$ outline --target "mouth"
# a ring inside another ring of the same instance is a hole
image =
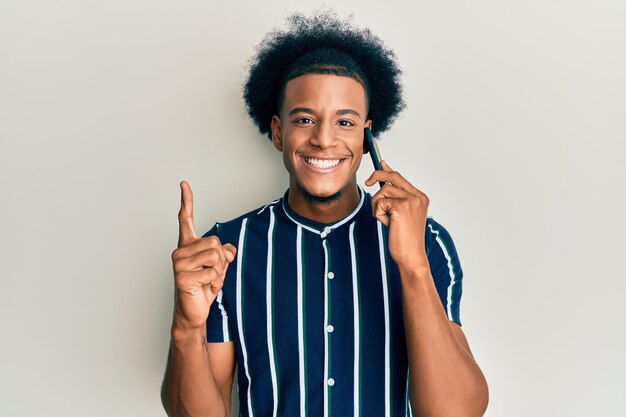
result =
[[[316,158],[309,156],[301,156],[305,167],[314,172],[325,174],[333,172],[341,166],[343,162],[346,158],[335,157],[325,158]]]
[[[334,159],[323,159],[313,158],[306,156],[302,158],[308,165],[318,169],[329,170],[334,168],[344,160],[340,158]]]

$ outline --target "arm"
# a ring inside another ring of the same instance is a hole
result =
[[[383,170],[377,170],[366,180],[365,185],[373,185],[377,180],[385,183],[371,199],[373,216],[389,228],[388,249],[399,269],[402,289],[402,303],[409,367],[409,391],[412,409],[417,417],[481,417],[487,408],[488,396],[487,383],[470,350],[466,339],[460,327],[448,319],[437,292],[425,248],[425,230],[429,198],[382,161]]]
[[[474,359],[464,334],[459,325],[448,320],[436,290],[429,267],[411,269],[401,269],[403,309],[409,366],[409,388],[412,409],[417,416],[459,416],[479,417],[484,415],[488,401],[488,387],[483,374]]]
[[[233,343],[208,343],[207,330],[212,318],[219,317],[210,313],[211,306],[220,302],[216,299],[223,285],[228,265],[235,258],[236,248],[231,244],[222,245],[218,237],[211,233],[216,230],[216,225],[205,237],[197,238],[193,229],[193,196],[187,181],[181,181],[181,207],[179,213],[179,239],[178,246],[172,254],[173,267],[175,276],[175,302],[169,354],[161,392],[162,403],[169,416],[183,417],[206,416],[224,417],[230,414],[230,390],[232,384],[235,356]]]
[[[212,343],[206,343],[206,328],[188,331],[177,329],[173,327],[169,355],[161,392],[162,403],[168,415],[172,417],[193,416],[230,416],[231,394],[235,362],[234,342]]]

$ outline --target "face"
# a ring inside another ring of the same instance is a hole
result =
[[[364,150],[364,127],[371,127],[371,120],[366,120],[367,112],[366,96],[362,85],[352,78],[330,74],[308,74],[292,79],[286,84],[283,105],[279,114],[272,118],[272,140],[276,148],[283,153],[283,160],[290,177],[290,193],[294,192],[307,193],[316,197],[329,197],[348,190],[356,192],[356,175]]]

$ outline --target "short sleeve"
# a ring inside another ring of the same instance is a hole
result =
[[[431,217],[427,217],[427,233],[430,233],[431,240],[427,254],[433,279],[440,299],[446,314],[449,320],[461,325],[460,314],[460,304],[462,293],[463,273],[457,251],[449,231]]]
[[[210,307],[210,312],[207,321],[207,342],[227,342],[233,340],[230,322],[228,315],[222,303],[223,292],[220,290],[217,297]]]
[[[232,335],[231,326],[228,315],[222,302],[223,298],[223,292],[221,289],[211,306],[208,318],[206,322],[207,332],[207,342],[223,342],[232,341]],[[215,225],[201,237],[203,238],[215,235],[219,237],[218,233],[219,229],[219,223],[215,223]]]

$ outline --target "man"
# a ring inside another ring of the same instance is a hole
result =
[[[280,152],[289,175],[289,187],[282,197],[230,221],[217,223],[199,239],[194,234],[192,192],[186,181],[181,182],[180,238],[172,257],[176,282],[176,299],[170,354],[162,392],[164,406],[170,416],[229,416],[234,367],[238,363],[238,390],[241,416],[483,416],[488,400],[487,384],[461,328],[459,303],[461,296],[462,270],[451,236],[443,226],[427,215],[429,198],[385,163],[366,180],[365,185],[385,184],[372,196],[357,184],[356,173],[365,150],[363,132],[367,126],[376,135],[385,130],[404,106],[395,55],[370,31],[357,29],[327,13],[311,17],[292,15],[289,31],[272,31],[260,46],[244,92],[248,111],[262,133],[267,134]]]

